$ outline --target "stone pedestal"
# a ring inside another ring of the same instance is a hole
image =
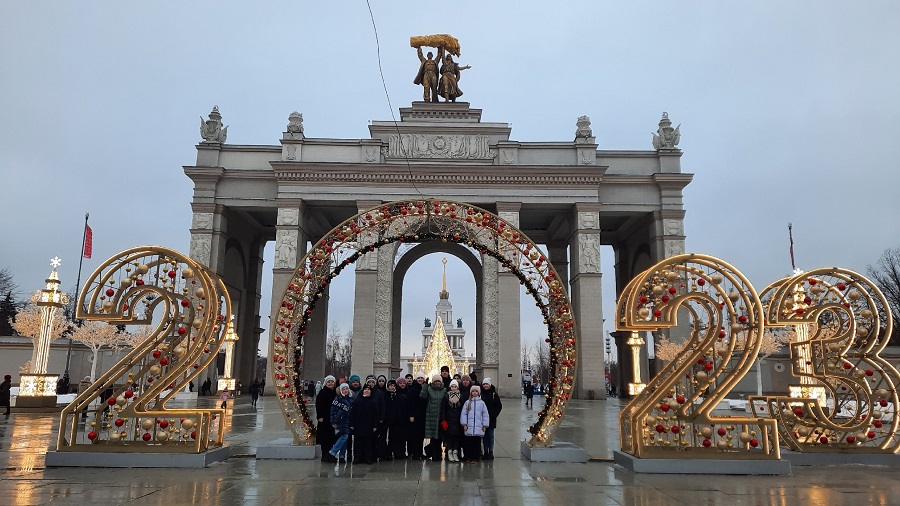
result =
[[[322,454],[320,445],[307,446],[299,445],[293,445],[293,438],[279,438],[257,448],[256,459],[261,460],[313,460],[321,457]]]
[[[588,462],[589,458],[585,449],[568,442],[557,442],[550,447],[543,448],[529,446],[526,441],[522,441],[520,446],[522,455],[527,459],[533,462],[554,462],[583,463]]]
[[[698,474],[721,475],[791,475],[791,462],[786,460],[716,459],[664,459],[638,458],[626,453],[616,450],[614,454],[614,463],[633,473],[660,474]]]
[[[46,467],[88,467],[111,468],[204,468],[213,463],[226,460],[231,456],[231,449],[228,445],[197,454],[191,453],[146,453],[63,451],[48,451],[46,455]]]

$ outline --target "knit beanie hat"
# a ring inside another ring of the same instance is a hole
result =
[[[377,377],[377,381],[384,381],[386,382],[387,380],[386,376],[382,375],[380,375]]]
[[[348,383],[341,383],[341,384],[338,390],[339,394],[343,395],[343,389],[346,387],[349,391],[349,387],[350,388]]]
[[[491,378],[487,377],[483,380],[482,384],[492,385],[492,383]]]
[[[393,379],[392,379],[387,382],[387,386],[388,386],[392,385],[397,386],[397,381]]]
[[[395,383],[399,386],[405,386],[406,384],[406,380],[404,377],[400,377],[396,379]]]
[[[418,372],[415,377],[415,379],[422,378],[426,378],[425,374],[422,372]]]
[[[355,381],[359,382],[360,380],[360,376],[356,374],[352,374],[349,378],[349,382],[351,383]]]
[[[472,386],[470,389],[470,394],[473,393],[478,393],[479,397],[481,393],[481,390],[479,386],[477,385],[472,385]]]
[[[461,378],[462,381],[466,381],[466,380],[471,382],[471,377],[468,375],[463,375]]]
[[[375,381],[375,376],[370,374],[371,375],[367,375],[365,382],[367,385],[369,381]]]
[[[327,381],[332,381],[336,382],[336,378],[332,375],[329,375],[324,378],[323,384],[329,382]]]
[[[455,379],[450,382],[450,385],[451,389],[454,385],[458,387],[457,388],[459,387],[459,382]]]
[[[432,377],[432,382],[434,382],[443,381],[440,375],[438,374],[434,374]]]

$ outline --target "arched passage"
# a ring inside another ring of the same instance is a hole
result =
[[[368,209],[337,226],[324,236],[298,264],[282,296],[277,317],[274,322],[270,348],[275,369],[272,373],[281,408],[297,444],[314,445],[316,429],[303,396],[303,359],[304,337],[318,301],[322,298],[332,279],[358,260],[370,261],[370,254],[384,246],[407,242],[433,242],[465,244],[496,260],[500,268],[516,276],[535,301],[546,321],[550,348],[550,386],[546,404],[538,414],[538,420],[529,430],[533,435],[529,444],[540,447],[551,445],[553,434],[561,422],[575,381],[577,356],[575,323],[567,293],[558,274],[547,259],[526,235],[497,215],[465,203],[429,200],[393,202]]]
[[[464,262],[473,274],[476,286],[476,368],[480,366],[482,345],[481,333],[483,317],[482,303],[483,299],[483,268],[479,259],[467,248],[455,242],[432,241],[419,244],[404,253],[396,264],[393,273],[393,291],[391,329],[391,351],[392,363],[399,364],[400,357],[403,282],[408,271],[415,262],[428,254],[442,252],[455,256]]]

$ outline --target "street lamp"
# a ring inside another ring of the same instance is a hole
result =
[[[610,367],[611,347],[611,337],[608,335],[605,339],[606,365],[605,363],[606,368],[606,372],[609,372]]]
[[[238,334],[235,332],[233,324],[233,316],[232,320],[228,322],[225,334],[225,354],[224,377],[218,378],[217,383],[217,391],[234,391],[236,387],[236,379],[232,377],[233,363],[234,358],[233,354],[235,342],[239,340]]]
[[[56,269],[62,261],[56,257],[51,260],[52,271],[47,279],[45,288],[35,293],[31,299],[32,303],[40,308],[40,327],[39,334],[35,339],[30,371],[20,376],[20,388],[17,406],[35,407],[56,406],[56,389],[59,376],[47,374],[47,367],[51,342],[54,337],[52,334],[53,324],[59,309],[68,303],[68,298],[66,294],[58,290],[60,283]]]

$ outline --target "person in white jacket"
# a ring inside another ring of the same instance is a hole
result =
[[[470,390],[470,396],[463,406],[460,418],[460,422],[463,428],[464,434],[464,453],[467,463],[478,463],[481,459],[481,440],[489,426],[489,415],[485,404],[481,398],[480,386],[473,385]]]

